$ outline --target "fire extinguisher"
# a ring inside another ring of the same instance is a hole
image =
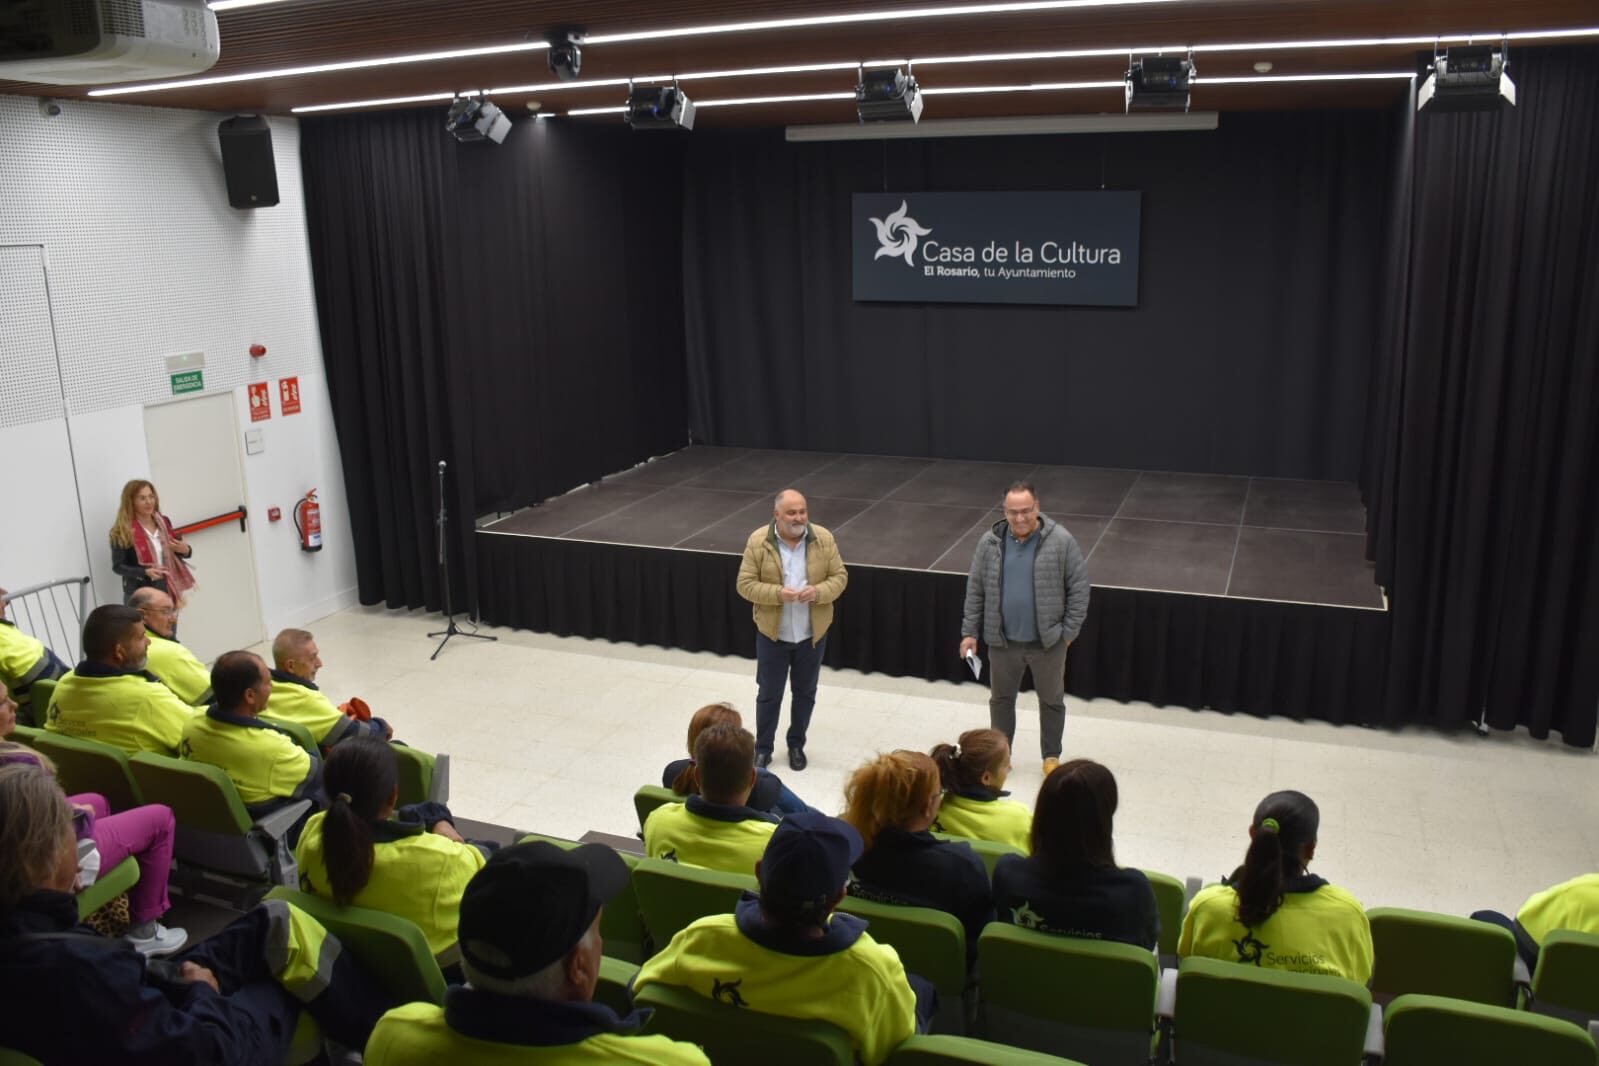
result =
[[[320,506],[316,499],[316,490],[312,488],[293,508],[293,518],[296,529],[299,535],[300,549],[306,552],[320,551],[322,547],[322,538],[320,512]]]

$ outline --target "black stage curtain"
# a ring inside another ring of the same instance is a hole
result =
[[[778,131],[694,134],[686,162],[684,253],[690,424],[696,440],[712,444],[1354,480],[1359,473],[1392,151],[1393,117],[1383,112],[1296,112],[1289,114],[1226,114],[1215,132],[787,144]],[[858,191],[1101,189],[1143,191],[1140,306],[1132,309],[854,303],[851,297],[849,195]]]
[[[1594,553],[1599,517],[1599,185],[1599,48],[1527,50],[1511,55],[1520,100],[1516,109],[1484,114],[1425,114],[1415,117],[1413,152],[1400,156],[1396,187],[1400,228],[1388,269],[1390,300],[1369,432],[1370,448],[1363,486],[1368,500],[1370,546],[1381,582],[1391,591],[1393,631],[1385,718],[1457,727],[1481,716],[1501,730],[1523,725],[1537,738],[1556,730],[1569,745],[1593,744],[1599,695],[1599,569]]]
[[[1382,612],[1095,587],[1085,628],[1068,655],[1067,690],[1082,699],[1099,697],[1349,723],[1374,722],[1379,704],[1389,616]],[[751,606],[734,593],[738,556],[479,532],[483,617],[488,622],[554,633],[754,657]],[[963,575],[851,566],[850,582],[829,638],[826,665],[931,680],[970,680],[966,667],[954,654],[966,583]]]
[[[360,600],[397,607],[441,607],[433,523],[437,461],[448,461],[455,607],[476,604],[473,516],[536,502],[686,443],[682,311],[676,272],[681,256],[681,144],[672,138],[630,137],[629,130],[527,121],[517,122],[504,144],[457,144],[444,133],[442,109],[307,119],[302,123],[302,164],[321,334],[353,523]]]

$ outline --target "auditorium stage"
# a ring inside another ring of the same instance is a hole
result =
[[[732,587],[748,533],[770,519],[775,491],[789,485],[806,493],[812,519],[835,532],[851,576],[828,644],[828,665],[930,679],[971,679],[956,656],[965,576],[978,536],[1001,517],[998,502],[1009,483],[1024,478],[1036,484],[1044,511],[1069,529],[1083,548],[1093,587],[1088,623],[1069,654],[1068,689],[1074,695],[1356,722],[1377,705],[1385,662],[1388,614],[1364,551],[1365,514],[1353,485],[1331,482],[695,446],[673,453],[485,525],[476,536],[480,614],[485,621],[543,631],[754,656],[749,608]]]

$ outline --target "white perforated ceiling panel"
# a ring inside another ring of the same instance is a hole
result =
[[[161,400],[172,395],[165,357],[198,350],[206,354],[204,379],[207,391],[321,369],[299,168],[299,132],[294,120],[270,118],[281,204],[271,208],[238,211],[227,204],[216,129],[225,115],[66,100],[58,117],[45,118],[33,98],[0,96],[0,245],[36,244],[44,247],[67,405],[73,414]],[[0,372],[7,390],[0,421],[15,420],[10,388],[28,389],[29,373],[13,365],[8,350]],[[257,343],[267,346],[268,356],[252,360],[247,349]]]

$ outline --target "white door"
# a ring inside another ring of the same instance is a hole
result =
[[[157,488],[163,512],[177,527],[235,510],[245,504],[245,491],[234,395],[224,392],[146,407],[145,430],[152,481]],[[209,662],[224,651],[247,647],[265,639],[250,535],[235,521],[184,536],[194,549],[190,562],[196,581],[180,620],[179,638],[201,660]]]

